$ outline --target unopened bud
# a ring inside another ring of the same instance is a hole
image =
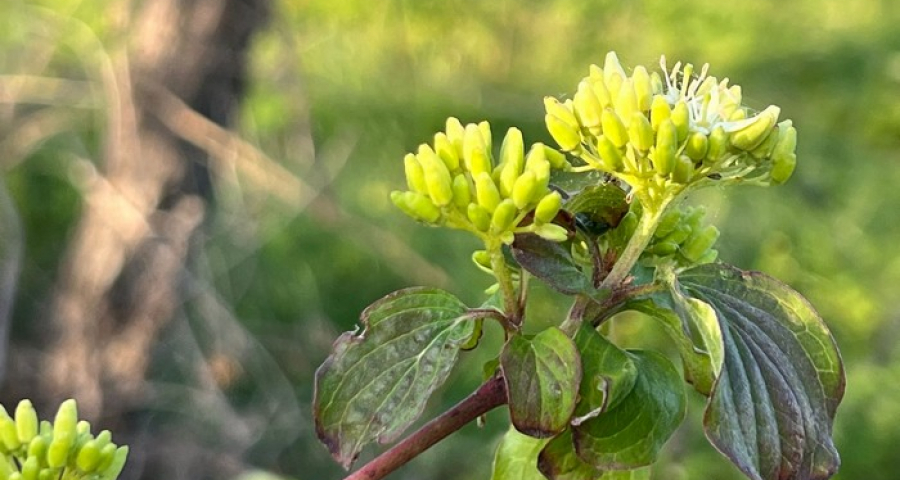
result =
[[[534,233],[547,240],[558,242],[562,242],[568,239],[568,231],[563,227],[553,223],[547,223],[535,226]]]
[[[791,120],[786,120],[778,124],[778,131],[779,133],[776,144],[771,154],[773,157],[784,156],[795,153],[797,141],[797,132],[795,127],[793,127]]]
[[[415,155],[409,152],[404,158],[404,167],[408,188],[413,191],[421,193],[428,193],[427,186],[425,180],[424,172],[421,165]]]
[[[485,232],[489,229],[491,221],[491,212],[488,211],[483,207],[475,203],[470,203],[467,209],[467,216],[470,222],[480,231]]]
[[[672,179],[676,182],[682,184],[688,184],[694,175],[694,161],[685,155],[680,155],[677,159],[672,174]]]
[[[545,189],[549,182],[550,172],[550,163],[546,155],[546,148],[541,142],[533,144],[526,157],[525,170],[533,173],[537,182],[539,191]]]
[[[654,168],[659,175],[666,176],[670,174],[674,168],[677,145],[677,131],[673,122],[667,118],[659,127],[656,139],[657,142],[653,157]]]
[[[600,156],[600,159],[605,170],[611,173],[621,171],[623,164],[623,159],[622,154],[619,150],[606,135],[601,135],[597,140],[597,149]]]
[[[661,124],[666,120],[670,119],[672,111],[664,95],[658,94],[653,97],[651,108],[651,114],[650,112],[651,125],[654,131],[658,131]]]
[[[501,233],[510,229],[518,211],[516,206],[511,199],[502,200],[493,213],[491,221],[491,230],[495,233]]]
[[[522,132],[517,127],[511,127],[507,132],[501,145],[500,154],[500,163],[504,168],[512,168],[517,174],[521,173],[524,163],[524,144]]]
[[[550,223],[556,216],[560,209],[562,201],[560,193],[556,191],[554,191],[544,196],[539,202],[535,210],[535,221],[538,223]]]
[[[128,446],[122,446],[116,450],[113,461],[109,467],[103,471],[99,479],[98,480],[115,480],[121,472],[127,459],[129,450]]]
[[[481,133],[483,141],[488,157],[490,157],[492,150],[492,134],[490,124],[486,121],[482,121],[477,125],[479,130]]]
[[[555,169],[567,170],[570,166],[565,155],[555,149],[545,145],[543,145],[544,154],[551,167]]]
[[[601,115],[603,108],[599,100],[594,93],[591,85],[589,79],[584,79],[579,84],[574,99],[574,105],[576,114],[580,121],[579,124],[589,129],[595,134],[600,134],[600,127]]]
[[[607,109],[603,111],[601,119],[603,134],[605,136],[617,147],[623,147],[628,141],[628,133],[624,124],[617,114],[612,109]]]
[[[638,112],[638,102],[632,79],[626,79],[622,84],[615,101],[615,111],[619,118],[624,122],[626,126],[630,123],[633,113]]]
[[[688,136],[684,151],[690,158],[696,161],[700,161],[707,155],[709,144],[707,136],[700,132],[692,132]]]
[[[21,467],[22,480],[38,480],[38,475],[40,470],[40,466],[37,458],[33,457],[28,457],[23,463]]]
[[[457,151],[445,133],[439,131],[434,138],[434,149],[438,156],[444,163],[450,172],[454,172],[459,170],[460,159]]]
[[[450,204],[453,198],[452,182],[452,178],[446,166],[429,146],[422,144],[418,151],[417,158],[422,167],[428,194],[435,205],[440,207]]]
[[[738,130],[731,133],[731,142],[735,147],[748,152],[762,143],[774,127],[780,113],[780,108],[776,106],[769,106],[762,112],[755,117],[751,123]]]
[[[615,52],[610,51],[606,56],[603,69],[604,81],[611,94],[611,98],[616,99],[620,88],[626,77],[625,72],[620,63]]]
[[[652,128],[649,121],[645,115],[639,111],[635,111],[632,115],[629,127],[629,138],[631,142],[636,148],[642,152],[648,151],[653,144],[654,137]]]
[[[394,204],[412,218],[429,223],[433,223],[437,222],[441,215],[440,209],[426,196],[417,192],[408,191],[406,192],[395,191],[391,193],[391,199]]]
[[[39,421],[35,410],[30,400],[25,399],[20,401],[15,412],[15,420],[17,431],[19,441],[24,444],[28,444],[38,433]]]
[[[489,212],[492,213],[499,203],[501,199],[498,188],[488,173],[482,172],[474,177],[475,182],[476,196],[477,203]]]
[[[465,128],[456,117],[449,117],[446,122],[445,129],[447,137],[456,152],[458,158],[464,158],[464,150]]]
[[[467,169],[471,172],[473,176],[483,172],[491,172],[492,168],[488,156],[482,133],[477,124],[468,124],[465,128],[465,133],[463,147],[464,154],[463,158]]]
[[[19,440],[15,421],[7,415],[4,410],[4,414],[0,420],[0,439],[7,451],[13,451],[19,448],[21,444]]]
[[[697,232],[684,242],[681,248],[681,252],[687,259],[695,262],[701,259],[706,252],[711,248],[718,238],[720,234],[719,230],[714,226],[710,225]]]
[[[545,119],[546,127],[553,138],[563,151],[573,151],[579,149],[581,142],[581,137],[576,128],[554,115],[546,114]]]
[[[660,220],[654,233],[654,236],[658,238],[664,238],[676,228],[682,219],[682,211],[677,209],[670,209],[664,213]]]
[[[613,104],[611,94],[601,75],[600,79],[591,77],[591,87],[594,94],[603,108],[611,108]]]
[[[467,178],[462,174],[458,174],[453,180],[452,188],[453,194],[453,202],[456,207],[462,210],[466,209],[471,200],[471,187]]]
[[[530,171],[524,173],[517,179],[513,188],[511,197],[517,208],[522,209],[526,208],[531,203],[535,200],[538,185],[534,173]]]
[[[548,114],[556,117],[573,129],[577,130],[579,126],[577,118],[572,110],[567,104],[560,103],[559,100],[553,97],[548,96],[544,98],[544,104],[547,115]]]
[[[650,76],[644,66],[636,66],[632,73],[632,79],[637,100],[637,107],[642,112],[647,112],[650,110],[652,101],[653,93]]]
[[[708,147],[706,157],[710,162],[714,162],[720,159],[726,152],[728,148],[729,142],[728,134],[726,133],[721,125],[717,125],[711,132],[708,138]]]
[[[775,184],[783,184],[790,178],[796,166],[796,154],[791,153],[786,155],[773,156],[772,161],[772,168],[770,173],[772,180]]]

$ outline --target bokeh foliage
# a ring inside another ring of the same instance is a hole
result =
[[[385,293],[410,285],[429,283],[448,289],[473,305],[490,280],[471,266],[467,257],[475,245],[464,236],[418,226],[391,207],[387,193],[402,185],[402,155],[431,138],[451,114],[466,122],[489,119],[497,133],[514,124],[523,130],[526,142],[553,142],[543,128],[542,96],[572,92],[578,79],[609,50],[616,50],[625,64],[652,64],[662,52],[670,59],[711,64],[711,74],[729,77],[743,86],[745,99],[759,108],[776,103],[799,130],[798,169],[787,186],[704,192],[699,200],[710,205],[722,234],[719,244],[722,259],[741,267],[761,270],[796,288],[814,304],[832,328],[845,359],[848,376],[847,398],[838,412],[834,435],[844,464],[837,478],[894,479],[893,448],[900,440],[896,377],[900,378],[900,313],[896,291],[900,280],[900,188],[900,35],[900,4],[892,0],[825,0],[730,2],[648,0],[629,2],[575,0],[470,2],[459,0],[436,1],[284,0],[275,2],[271,26],[253,44],[251,83],[237,133],[306,181],[318,196],[303,206],[269,195],[266,185],[222,174],[217,181],[216,209],[195,270],[266,351],[293,385],[303,416],[288,446],[267,435],[248,460],[302,478],[339,478],[340,472],[314,438],[308,413],[313,372],[340,331],[354,328],[361,309]],[[26,337],[49,291],[69,228],[78,216],[75,159],[102,162],[103,107],[65,104],[54,108],[67,127],[28,149],[0,151],[0,162],[23,221],[27,243],[14,328]],[[39,75],[77,80],[101,88],[105,55],[122,46],[113,15],[117,0],[11,2],[0,7],[0,75]],[[489,415],[484,431],[470,426],[396,474],[397,478],[487,479],[492,451],[507,422],[501,415]],[[701,398],[691,393],[690,418],[665,449],[657,478],[742,478],[700,437]],[[472,353],[439,394],[445,407],[462,397],[478,383],[483,359]],[[627,346],[665,342],[648,321],[634,317],[617,322],[616,336]],[[260,394],[252,389],[267,382],[253,379],[228,392],[238,404]],[[86,29],[51,29],[43,14],[80,20]],[[0,131],[0,143],[8,145],[23,132]],[[41,4],[50,9],[39,15],[25,5]],[[403,262],[406,248],[417,254],[413,262]],[[499,342],[499,332],[489,330],[486,341]],[[554,294],[540,291],[554,310]]]

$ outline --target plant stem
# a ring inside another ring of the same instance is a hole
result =
[[[656,208],[652,209],[646,204],[641,204],[644,208],[640,219],[631,238],[614,265],[608,276],[601,283],[600,288],[606,288],[615,289],[623,282],[651,240],[661,216],[669,202],[665,201]]]
[[[481,385],[478,389],[449,410],[427,423],[418,430],[350,475],[344,480],[375,480],[380,479],[397,469],[441,440],[492,409],[507,403],[507,395],[502,376],[495,376]]]
[[[518,327],[521,322],[517,295],[512,280],[512,278],[503,255],[502,244],[497,241],[492,241],[487,245],[491,260],[491,267],[498,282],[503,297],[505,314],[510,318],[511,323]]]

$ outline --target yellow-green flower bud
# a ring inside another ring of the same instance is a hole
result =
[[[717,240],[720,234],[719,230],[714,226],[710,225],[699,231],[694,233],[690,238],[685,241],[681,248],[682,255],[689,260],[695,262],[701,259]]]
[[[752,157],[758,160],[769,158],[772,154],[780,135],[779,129],[776,125],[770,132],[763,141],[756,147],[750,151]]]
[[[28,446],[27,452],[28,456],[37,458],[43,462],[49,445],[49,441],[48,438],[40,435],[36,435],[30,442]]]
[[[508,231],[512,225],[518,211],[515,205],[511,199],[503,199],[494,211],[491,220],[491,230],[495,233],[500,233]]]
[[[774,105],[768,107],[754,118],[751,123],[738,130],[731,132],[731,144],[742,150],[747,151],[751,150],[761,144],[773,129],[780,113],[780,108]]]
[[[561,206],[562,200],[560,193],[556,191],[554,191],[544,196],[539,202],[535,210],[534,218],[537,223],[549,223],[555,218],[559,211]]]
[[[441,215],[440,209],[432,203],[430,199],[421,193],[408,191],[407,192],[393,191],[390,196],[392,203],[409,216],[417,220],[423,221],[427,223],[433,223],[437,222]]]
[[[511,198],[517,208],[524,209],[535,200],[535,196],[538,191],[538,184],[535,176],[533,172],[527,171],[520,176],[516,181],[512,193]]]
[[[570,128],[577,130],[579,127],[578,121],[572,109],[569,108],[568,104],[561,103],[554,97],[548,96],[544,98],[544,105],[547,114],[554,116],[566,124],[568,124]]]
[[[547,223],[535,226],[534,233],[547,240],[557,242],[562,242],[568,239],[568,231],[563,227],[553,223]]]
[[[654,244],[646,250],[647,252],[652,254],[661,256],[670,255],[674,253],[678,250],[679,245],[673,242],[667,241],[662,241]]]
[[[600,133],[600,127],[601,115],[603,108],[599,100],[594,93],[589,79],[584,79],[578,85],[574,100],[575,111],[579,120],[580,125],[587,128],[596,135]]]
[[[19,441],[17,429],[15,421],[3,412],[4,414],[0,420],[0,439],[7,451],[13,451],[19,448],[21,442]]]
[[[772,152],[772,157],[784,156],[795,153],[797,141],[797,133],[795,127],[793,127],[791,120],[786,120],[778,124],[778,130],[779,134],[774,148]]]
[[[658,72],[652,72],[650,75],[651,90],[654,95],[659,94],[664,92],[665,86],[663,81]]]
[[[442,132],[438,132],[434,138],[434,149],[437,154],[451,172],[454,172],[459,170],[460,159],[457,150],[450,141],[446,134]]]
[[[10,464],[10,460],[8,460],[6,455],[0,455],[0,479],[8,479],[10,475],[14,472],[14,467]]]
[[[651,114],[650,112],[651,125],[654,131],[658,131],[661,124],[666,120],[670,119],[672,111],[664,95],[658,94],[653,97],[651,108]]]
[[[101,449],[111,442],[111,432],[108,430],[103,430],[95,437],[98,447]]]
[[[524,144],[522,132],[517,127],[511,127],[507,132],[501,145],[500,154],[500,163],[504,169],[511,166],[518,175],[522,170],[524,163]]]
[[[35,410],[30,400],[25,399],[20,401],[15,412],[15,420],[19,442],[25,444],[29,443],[38,433],[39,421]]]
[[[23,480],[24,477],[22,476],[21,472],[16,471],[12,472],[7,479],[8,480]]]
[[[475,182],[476,198],[478,204],[489,212],[492,213],[500,202],[501,198],[497,187],[488,173],[483,172],[474,177]]]
[[[627,78],[622,84],[615,101],[615,112],[627,127],[631,120],[633,113],[638,112],[638,101],[632,80]]]
[[[672,111],[671,119],[676,128],[678,141],[679,144],[685,140],[689,131],[689,121],[690,121],[688,108],[686,104],[683,100],[679,100],[675,105]]]
[[[40,466],[37,458],[33,457],[29,457],[23,463],[21,468],[22,480],[38,480],[38,475],[40,470]]]
[[[662,239],[659,243],[668,242],[673,243],[677,245],[681,245],[684,241],[688,239],[692,231],[692,227],[687,223],[682,223],[677,225],[674,230],[664,237]]]
[[[487,153],[482,132],[476,124],[468,124],[465,128],[465,132],[463,148],[464,154],[463,158],[466,167],[474,176],[479,173],[486,172],[490,173],[492,169]]]
[[[563,151],[575,151],[580,147],[581,141],[581,137],[578,131],[568,123],[553,115],[547,113],[545,120],[546,127],[553,138]]]
[[[127,457],[129,450],[128,446],[122,446],[116,450],[113,461],[108,468],[104,470],[98,480],[115,480],[121,472],[127,459]]]
[[[733,113],[728,117],[728,120],[736,122],[739,121],[744,120],[748,117],[747,110],[739,107],[735,109]]]
[[[422,167],[428,194],[435,205],[440,207],[450,204],[453,198],[452,182],[452,178],[445,164],[428,145],[423,144],[419,148],[417,158]]]
[[[612,173],[620,171],[622,169],[623,163],[622,153],[612,142],[606,135],[601,135],[597,140],[597,149],[600,156],[600,159],[605,170]]]
[[[632,116],[629,128],[629,137],[631,142],[636,148],[642,152],[648,151],[653,144],[654,137],[654,133],[647,117],[641,112],[635,111]]]
[[[550,172],[550,163],[546,155],[546,147],[540,142],[533,144],[526,157],[525,171],[532,172],[535,176],[538,185],[538,189],[542,191],[546,188],[549,182]]]
[[[628,141],[628,132],[623,122],[615,112],[609,109],[605,109],[602,114],[601,119],[603,134],[605,136],[617,147],[623,147]]]
[[[691,132],[688,137],[685,145],[684,152],[686,154],[692,159],[696,161],[700,161],[707,155],[709,144],[707,136],[700,132]]]
[[[66,433],[59,435],[54,434],[53,438],[48,447],[47,454],[47,465],[52,468],[60,468],[66,465],[69,454],[74,442],[74,437],[72,433],[66,432]]]
[[[721,125],[717,125],[711,132],[708,139],[708,147],[706,157],[710,162],[715,162],[725,155],[728,148],[729,142],[728,134],[726,133]]]
[[[461,210],[465,210],[471,201],[471,187],[468,180],[465,175],[459,173],[453,180],[452,188],[453,192],[453,201],[455,206]]]
[[[672,174],[672,179],[676,182],[682,184],[686,184],[690,182],[694,174],[694,161],[685,155],[680,155],[677,159]]]
[[[117,449],[116,445],[112,443],[108,443],[101,448],[99,454],[100,458],[99,462],[97,466],[97,471],[102,472],[106,471],[110,466],[114,460]]]
[[[638,109],[642,112],[646,112],[650,110],[653,96],[653,88],[651,84],[651,79],[645,67],[641,66],[638,66],[634,68],[632,75],[632,80],[634,85],[634,89],[637,99],[637,103]]]
[[[626,77],[625,72],[620,63],[615,52],[610,51],[606,56],[603,71],[604,81],[613,99],[617,98],[619,90]]]
[[[90,428],[91,426],[89,422],[85,420],[79,420],[76,426],[76,433],[79,438],[85,435],[90,435]]]
[[[100,460],[100,449],[97,444],[96,440],[90,440],[83,445],[79,450],[76,457],[76,466],[83,472],[90,473],[96,470]]]
[[[445,129],[447,137],[456,152],[458,158],[464,158],[464,150],[465,128],[456,117],[449,117],[446,122]]]
[[[589,67],[589,77],[587,77],[593,81],[598,80],[604,80],[604,73],[602,68],[595,64],[591,64]]]
[[[662,176],[668,176],[673,170],[675,165],[677,146],[677,130],[674,124],[669,118],[661,123],[658,129],[656,140],[656,146],[653,157],[654,168],[657,173]]]
[[[591,78],[591,87],[594,94],[603,108],[611,108],[613,104],[611,94],[601,75],[601,78]]]
[[[490,125],[487,121],[482,121],[477,125],[479,130],[481,133],[486,152],[490,156],[492,149],[492,134],[491,130]]]
[[[560,169],[565,170],[570,167],[565,155],[555,149],[545,145],[543,145],[544,154],[551,167],[555,169]]]
[[[654,234],[655,238],[664,238],[678,226],[682,219],[682,211],[677,209],[670,209],[665,212],[661,218]]]
[[[772,159],[772,168],[770,174],[772,181],[776,184],[782,184],[788,180],[792,174],[796,166],[796,154],[792,153],[791,154],[775,156]]]
[[[488,210],[476,203],[470,203],[467,209],[467,216],[469,220],[475,227],[479,231],[485,232],[489,229],[491,221],[491,214]]]
[[[69,436],[74,440],[77,433],[76,428],[78,417],[77,402],[73,399],[68,399],[60,404],[53,423],[53,433],[54,437]]]
[[[408,188],[413,191],[426,194],[428,193],[427,186],[425,180],[424,172],[421,165],[415,155],[409,152],[404,158],[404,167]]]

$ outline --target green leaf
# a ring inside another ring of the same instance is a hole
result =
[[[577,226],[588,233],[595,235],[600,235],[611,228],[615,228],[629,210],[629,205],[627,201],[625,192],[619,187],[613,184],[604,183],[602,184],[588,186],[567,200],[563,208],[575,216]]]
[[[659,353],[650,351],[629,351],[628,355],[637,368],[637,378],[633,389],[616,407],[573,428],[576,449],[578,456],[591,465],[602,470],[625,470],[649,465],[654,462],[660,449],[683,420],[686,410],[686,398],[680,376],[669,360]]]
[[[594,480],[600,476],[600,472],[595,468],[578,457],[575,451],[572,433],[570,429],[567,430],[550,440],[540,452],[538,459],[538,470],[551,480]]]
[[[521,335],[514,335],[509,338],[501,354],[501,367],[507,387],[512,424],[521,432],[539,438],[551,436],[561,432],[567,425],[575,409],[579,384],[582,376],[580,359],[575,343],[558,328],[550,327],[531,339]]]
[[[568,244],[563,244],[547,240],[532,234],[516,235],[511,250],[515,259],[522,268],[543,281],[552,288],[562,293],[570,295],[594,291],[591,281],[576,263],[571,254]]]
[[[711,392],[724,358],[720,331],[715,313],[709,305],[704,302],[681,295],[675,292],[652,295],[650,299],[630,301],[626,308],[642,312],[661,321],[662,325],[676,343],[684,366],[685,379],[699,392],[708,396]]]
[[[610,342],[587,322],[584,322],[574,338],[575,342],[581,357],[583,375],[579,389],[579,400],[575,410],[575,417],[572,423],[581,423],[601,413],[617,406],[633,390],[637,377],[637,367],[627,353]]]
[[[650,480],[651,476],[651,467],[644,467],[646,468],[641,468],[629,470],[618,470],[608,471],[595,480]]]
[[[475,324],[465,305],[448,293],[438,289],[417,287],[394,292],[369,306],[360,317],[365,330],[359,334],[347,331],[335,341],[332,353],[316,373],[316,385],[314,397],[314,412],[318,437],[329,449],[336,460],[348,469],[365,445],[375,440],[386,443],[394,440],[421,415],[426,401],[433,391],[443,383],[457,358],[460,347],[466,344],[474,334]]]
[[[676,280],[681,293],[709,304],[715,312],[720,326],[724,352],[723,364],[708,404],[704,420],[707,435],[713,445],[731,459],[746,475],[755,480],[816,480],[830,478],[838,468],[840,461],[831,436],[834,413],[844,393],[845,381],[840,355],[829,331],[812,306],[796,291],[772,278],[756,272],[746,272],[723,264],[707,264],[682,272]]]
[[[491,480],[545,480],[544,476],[537,468],[537,456],[547,443],[548,439],[539,439],[523,434],[511,427],[501,440],[496,451],[493,466]]]

